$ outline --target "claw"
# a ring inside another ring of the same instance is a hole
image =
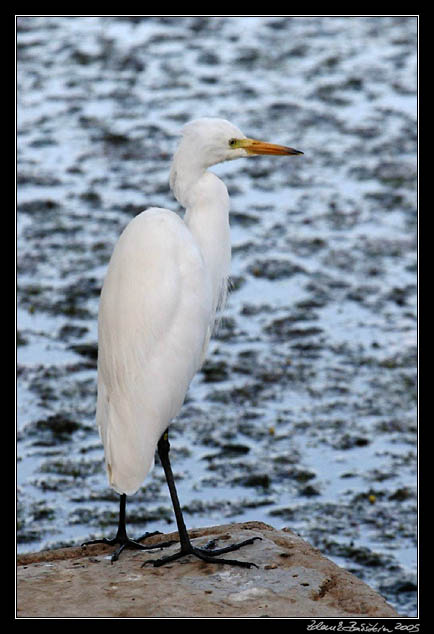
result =
[[[183,546],[181,544],[181,549],[177,552],[171,555],[157,559],[151,560],[146,560],[141,567],[143,567],[150,562],[155,568],[189,555],[193,555],[206,562],[211,563],[231,565],[248,568],[254,567],[258,568],[257,564],[250,562],[221,558],[216,557],[218,555],[237,550],[246,545],[253,544],[255,540],[263,538],[256,536],[242,542],[218,549],[211,550],[212,546],[216,544],[216,540],[210,540],[203,549],[195,547],[189,542]]]
[[[113,563],[118,560],[120,555],[124,549],[146,550],[150,550],[167,547],[176,543],[176,540],[171,540],[151,545],[144,545],[134,540],[129,539],[128,537],[122,538],[117,536],[116,538],[110,539],[104,538],[88,541],[81,544],[82,548],[88,545],[101,543],[106,545],[113,546],[119,543],[119,547],[114,551],[111,557],[111,562]],[[162,534],[158,532],[153,533],[148,533],[141,537],[140,540],[155,534]]]

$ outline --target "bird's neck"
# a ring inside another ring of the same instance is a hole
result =
[[[229,196],[225,185],[214,173],[205,171],[195,184],[191,186],[189,193],[189,203],[186,209],[184,220],[191,232],[200,250],[211,279],[213,289],[214,305],[215,310],[226,292],[227,280],[230,270],[231,249],[229,219]]]
[[[182,153],[178,150],[175,154],[172,164],[170,174],[170,186],[176,199],[185,208],[190,207],[190,197],[196,184],[206,172],[206,167],[199,162],[197,157],[189,155],[184,161]]]

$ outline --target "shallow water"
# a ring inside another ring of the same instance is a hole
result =
[[[173,464],[189,527],[253,519],[292,528],[330,557],[368,582],[403,614],[416,615],[417,442],[416,431],[416,275],[417,271],[416,150],[417,21],[409,17],[343,18],[228,17],[152,18],[20,17],[18,23],[18,549],[23,552],[84,541],[89,535],[112,534],[116,525],[117,496],[108,488],[103,466],[103,453],[95,426],[98,297],[107,263],[119,233],[132,216],[151,205],[179,209],[168,188],[168,170],[179,127],[197,116],[224,116],[250,135],[304,150],[304,156],[286,160],[262,157],[219,166],[214,170],[226,181],[232,200],[233,286],[223,320],[201,373],[194,379],[181,414],[171,428]],[[127,509],[132,533],[173,528],[173,518],[161,468],[157,465],[138,494],[130,498]]]

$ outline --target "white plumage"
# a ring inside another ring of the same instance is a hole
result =
[[[170,185],[177,199],[186,209],[184,220],[168,209],[151,208],[135,217],[123,231],[112,255],[102,290],[99,315],[98,389],[97,422],[104,447],[109,484],[120,494],[132,494],[138,489],[152,466],[157,443],[173,417],[178,414],[192,378],[202,365],[214,323],[217,308],[225,297],[230,266],[229,199],[226,187],[219,178],[206,169],[213,164],[251,154],[299,154],[296,150],[247,139],[239,129],[225,120],[205,118],[187,124],[174,157],[170,177]]]

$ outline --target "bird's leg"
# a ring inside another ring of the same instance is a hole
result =
[[[165,542],[150,546],[144,545],[138,542],[146,538],[160,533],[159,530],[148,534],[148,532],[141,536],[138,541],[132,540],[128,537],[126,529],[126,516],[125,512],[126,504],[126,495],[123,493],[120,497],[120,503],[118,529],[116,535],[113,539],[102,538],[102,539],[91,540],[83,543],[82,546],[93,544],[101,543],[109,545],[114,545],[118,544],[119,546],[113,553],[111,559],[112,563],[118,559],[122,551],[126,548],[130,549],[147,550],[157,548],[166,547],[176,542],[173,541]]]
[[[180,545],[180,550],[174,554],[155,560],[146,560],[142,566],[150,562],[157,567],[178,559],[187,555],[194,555],[206,562],[222,564],[235,565],[249,568],[252,566],[258,567],[254,563],[229,559],[220,559],[215,556],[236,550],[243,546],[248,545],[253,543],[255,539],[262,539],[259,537],[253,537],[242,542],[218,549],[210,549],[209,547],[201,548],[194,547],[191,543],[185,524],[177,493],[174,479],[169,458],[170,446],[167,429],[158,442],[158,452],[165,474],[172,502],[178,530]]]

